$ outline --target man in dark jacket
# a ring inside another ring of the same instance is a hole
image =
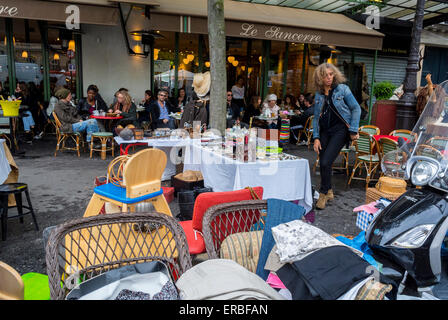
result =
[[[108,108],[106,103],[98,92],[99,91],[97,85],[89,85],[87,92],[87,97],[80,99],[78,103],[78,113],[85,119],[89,118],[92,114],[94,110],[102,111],[106,112]]]
[[[157,100],[152,102],[149,107],[149,113],[151,116],[152,123],[151,124],[152,129],[162,128],[166,128],[175,129],[174,120],[168,115],[171,113],[175,113],[179,111],[178,108],[173,106],[168,100],[168,92],[164,88],[158,91]]]
[[[306,122],[310,116],[311,117],[314,113],[314,98],[312,94],[308,92],[305,96],[304,101],[304,108],[303,112],[297,111],[297,115],[291,117],[291,127],[293,131],[294,134],[291,136],[297,136],[297,132],[301,129],[295,129],[292,127],[301,126],[302,128],[306,126]],[[304,141],[302,142],[298,142],[302,144],[302,145],[307,143]],[[304,137],[302,134],[302,138]]]
[[[63,88],[54,93],[59,100],[55,107],[54,111],[57,117],[61,123],[61,132],[65,133],[80,132],[86,132],[86,139],[89,144],[91,140],[91,134],[99,131],[98,125],[96,119],[83,120],[79,114],[76,107],[71,103],[72,95],[68,89]]]

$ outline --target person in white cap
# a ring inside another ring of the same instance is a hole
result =
[[[277,104],[277,96],[274,94],[269,94],[265,99],[262,110],[262,115],[268,114],[269,113],[271,118],[278,118],[280,107]],[[268,120],[267,122],[269,130],[270,129],[276,129],[278,121],[276,120]]]

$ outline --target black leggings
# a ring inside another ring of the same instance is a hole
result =
[[[322,149],[319,154],[319,160],[321,180],[320,193],[327,194],[328,190],[332,188],[331,184],[332,168],[333,163],[336,159],[339,154],[341,149],[347,142],[348,134],[348,130],[345,126],[338,126],[330,128],[326,131],[320,133],[320,141]]]

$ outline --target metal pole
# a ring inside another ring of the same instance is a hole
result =
[[[13,38],[13,22],[11,18],[6,18],[5,21],[5,25],[7,41],[7,51],[8,69],[9,83],[10,95],[13,95],[16,87],[16,79],[15,60],[15,56]]]
[[[369,107],[368,120],[368,124],[371,124],[372,108],[373,90],[374,90],[375,82],[374,84],[375,78],[375,73],[376,69],[377,57],[378,50],[375,50],[373,68],[372,72],[371,85],[371,90],[369,100]]]
[[[48,35],[47,22],[45,21],[40,21],[38,22],[39,26],[41,35],[42,57],[43,72],[44,90],[44,100],[49,102],[50,98],[50,89],[49,56]]]
[[[179,34],[177,31],[175,34],[175,48],[174,67],[174,94],[176,98],[178,94],[178,78],[179,58]]]
[[[80,34],[76,34],[74,35],[75,41],[75,54],[76,76],[76,96],[78,101],[83,95],[83,79],[82,74],[83,76],[82,69],[82,49],[81,36]]]
[[[303,54],[302,65],[301,85],[301,89],[300,93],[304,93],[305,78],[306,62],[308,60],[306,60],[308,49],[308,44],[304,44]]]
[[[289,42],[285,42],[285,56],[283,66],[283,71],[282,69],[283,75],[283,81],[282,94],[283,99],[286,95],[287,87],[286,89],[287,79],[288,64],[289,52]]]

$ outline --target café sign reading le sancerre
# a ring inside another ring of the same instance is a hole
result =
[[[240,36],[252,38],[258,38],[263,35],[266,39],[284,41],[298,42],[315,43],[320,43],[322,39],[322,36],[318,34],[304,33],[295,32],[287,31],[283,31],[281,27],[277,26],[255,26],[254,24],[246,23],[241,24],[241,29]]]
[[[10,7],[2,5],[0,5],[0,16],[14,17],[15,16],[18,14],[18,8],[16,7]]]

